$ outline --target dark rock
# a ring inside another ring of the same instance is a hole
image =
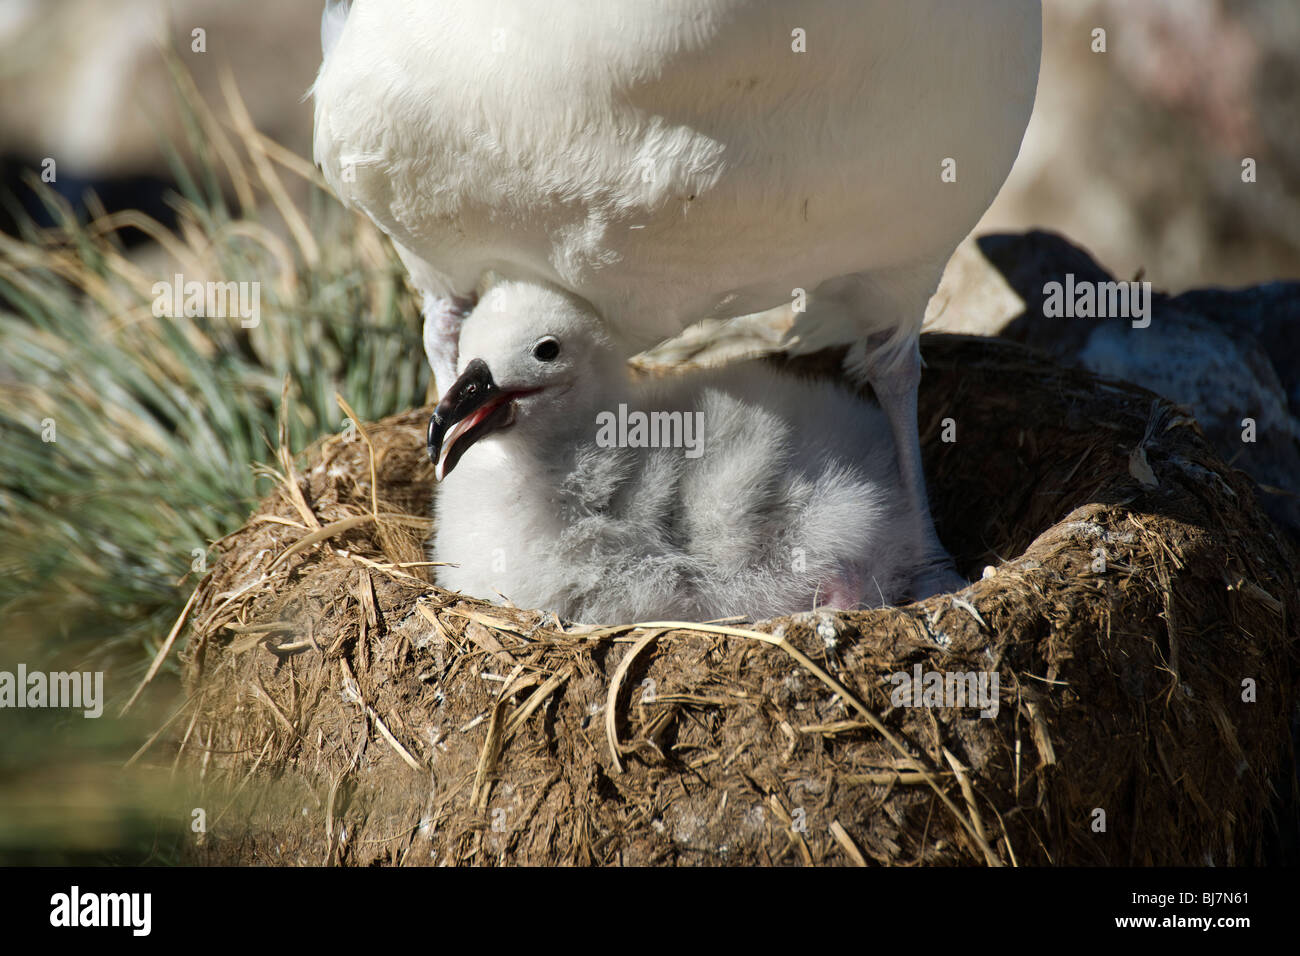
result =
[[[1188,407],[1225,461],[1247,472],[1258,482],[1262,504],[1276,522],[1300,537],[1300,282],[1276,282],[1237,290],[1197,289],[1175,296],[1152,292],[1150,325],[1138,328],[1127,318],[1057,318],[1045,314],[1048,282],[1108,282],[1115,280],[1084,251],[1057,234],[1035,230],[1029,233],[989,235],[978,240],[980,249],[1027,305],[1024,312],[1008,324],[1001,335],[1047,352],[1061,362],[1141,386]],[[1243,439],[1246,418],[1255,421],[1254,442]]]

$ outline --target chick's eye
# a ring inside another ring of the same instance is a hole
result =
[[[546,337],[537,342],[533,347],[532,354],[537,360],[546,362],[553,361],[558,355],[560,351],[560,346],[558,341],[552,337]]]

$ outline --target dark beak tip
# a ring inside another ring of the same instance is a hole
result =
[[[427,452],[430,461],[436,465],[439,457],[442,442],[446,427],[446,423],[440,419],[436,411],[429,419],[426,436]]]
[[[493,398],[497,391],[487,364],[482,359],[474,359],[467,366],[464,372],[441,397],[430,418],[426,434],[427,452],[431,461],[436,465],[441,455],[442,445],[448,429]],[[446,472],[450,473],[457,457],[453,451],[445,465]]]

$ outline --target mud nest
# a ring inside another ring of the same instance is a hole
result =
[[[1289,729],[1297,679],[1297,563],[1293,546],[1261,515],[1250,480],[1215,457],[1192,419],[1147,391],[1058,367],[1012,343],[951,336],[925,336],[920,424],[938,527],[972,586],[902,608],[837,614],[812,612],[767,622],[578,626],[541,612],[470,601],[436,587],[423,550],[434,479],[423,448],[428,408],[392,417],[282,460],[284,481],[243,528],[226,539],[192,606],[184,666],[191,710],[174,742],[210,821],[192,862],[283,864],[1240,864],[1269,861],[1293,838],[1295,765]],[[924,689],[957,675],[998,676],[997,711],[904,692],[898,674],[921,675]],[[824,354],[794,363],[809,374],[837,374],[839,355]]]

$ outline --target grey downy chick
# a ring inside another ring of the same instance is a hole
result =
[[[429,452],[439,466],[432,559],[453,565],[438,570],[439,584],[466,594],[555,612],[567,619],[609,623],[665,619],[764,618],[821,607],[843,609],[896,603],[925,564],[922,522],[900,487],[889,423],[881,411],[835,383],[801,379],[759,362],[657,380],[635,381],[625,363],[626,349],[585,302],[561,290],[532,283],[502,282],[484,295],[462,329],[459,376],[438,405],[429,427]]]

